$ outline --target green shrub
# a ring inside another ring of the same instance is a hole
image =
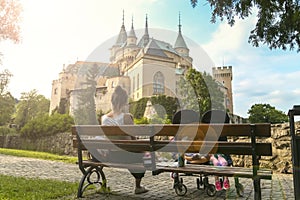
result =
[[[147,118],[143,117],[139,119],[134,118],[136,119],[134,119],[134,124],[149,124],[149,122]]]
[[[0,135],[16,135],[17,133],[16,129],[14,128],[9,128],[4,126],[0,126]]]
[[[72,117],[67,114],[60,114],[56,113],[50,116],[48,115],[45,115],[41,117],[33,119],[26,123],[24,127],[22,127],[21,132],[20,130],[22,136],[26,137],[33,138],[50,135],[54,135],[54,134],[62,132],[69,131],[74,123],[74,121]]]

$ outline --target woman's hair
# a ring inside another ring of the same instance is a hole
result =
[[[111,101],[113,109],[114,110],[120,111],[122,108],[122,107],[126,105],[128,100],[128,96],[126,90],[124,90],[121,86],[117,86],[114,91],[111,98]]]

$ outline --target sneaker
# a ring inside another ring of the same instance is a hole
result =
[[[215,184],[216,191],[221,191],[222,190],[222,186],[220,181],[216,181]]]
[[[135,194],[140,194],[148,192],[150,190],[148,190],[144,187],[139,187],[141,188],[136,188],[135,190]]]
[[[226,178],[223,183],[223,188],[226,190],[228,190],[230,187],[229,179]]]

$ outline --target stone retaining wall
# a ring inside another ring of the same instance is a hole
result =
[[[285,123],[281,124],[275,124],[271,126],[271,138],[269,138],[267,142],[273,143],[272,144],[272,148],[273,156],[271,157],[263,156],[260,161],[260,166],[263,167],[269,168],[279,172],[284,168],[287,161],[292,167],[292,163],[291,140],[289,123]],[[238,166],[243,166],[247,167],[251,166],[252,162],[252,160],[251,156],[232,156],[235,164]],[[296,122],[296,130],[300,130],[300,122]],[[236,142],[241,142],[244,140],[239,140]]]
[[[5,148],[21,149],[26,150],[42,151],[47,152],[63,155],[77,155],[75,150],[73,149],[72,144],[72,135],[69,131],[65,133],[61,133],[51,136],[43,137],[34,139],[30,139],[19,136],[0,136],[0,147]]]

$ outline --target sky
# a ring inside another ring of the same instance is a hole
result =
[[[256,103],[267,103],[286,113],[295,105],[300,105],[300,88],[299,84],[300,72],[300,54],[295,51],[271,50],[266,46],[254,47],[248,43],[248,37],[256,22],[255,14],[244,20],[237,19],[235,25],[231,27],[225,22],[219,20],[215,23],[210,23],[211,11],[210,7],[202,0],[196,8],[192,7],[189,0],[116,0],[112,1],[90,0],[20,0],[23,7],[21,26],[21,41],[18,45],[10,41],[1,41],[0,46],[0,51],[3,55],[0,70],[8,69],[13,75],[9,84],[9,90],[15,98],[20,98],[22,93],[35,89],[41,94],[50,99],[52,86],[52,81],[58,79],[58,75],[62,70],[64,65],[72,64],[79,60],[88,60],[96,49],[119,33],[122,23],[122,13],[124,9],[124,23],[127,31],[130,30],[132,18],[135,30],[139,30],[145,27],[145,16],[148,16],[149,33],[152,38],[151,29],[178,32],[178,20],[179,12],[181,17],[182,33],[189,46],[195,44],[204,51],[212,62],[212,67],[227,66],[232,66],[233,72],[233,95],[234,113],[243,117],[248,117],[247,111]],[[174,44],[176,37],[167,37],[169,43]],[[201,67],[196,57],[193,63]],[[210,73],[209,68],[204,69]]]

